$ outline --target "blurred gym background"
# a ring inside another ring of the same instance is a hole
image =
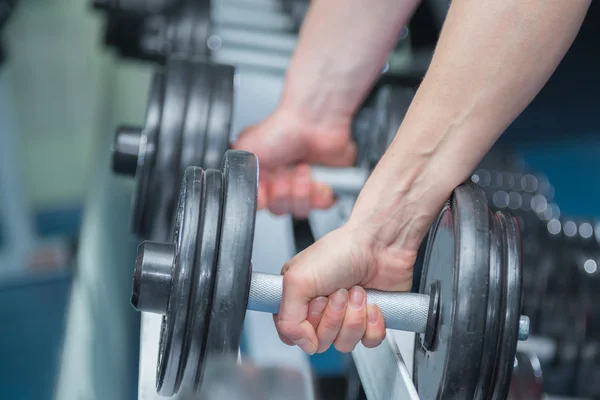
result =
[[[92,11],[87,1],[65,0],[0,0],[2,61],[0,65],[0,355],[0,399],[54,399],[59,386],[78,385],[79,399],[136,399],[137,382],[138,320],[129,304],[130,269],[114,265],[119,260],[134,260],[136,242],[127,234],[131,188],[127,182],[111,177],[106,156],[116,124],[143,120],[152,65],[119,59],[103,47],[101,15]],[[579,37],[545,89],[498,143],[497,148],[525,161],[529,169],[546,178],[553,188],[553,202],[559,206],[562,225],[566,216],[578,224],[587,220],[593,227],[600,218],[600,77],[600,31],[598,5],[594,3]],[[592,297],[600,275],[597,267],[578,268],[576,262],[552,266],[554,274],[570,276],[566,287],[556,289],[560,302],[574,305],[568,312],[552,314],[556,325],[546,331],[534,322],[534,334],[551,338],[558,346],[548,362],[547,392],[600,399],[600,331],[593,329],[600,310],[600,302],[586,297],[586,311],[579,307],[582,287],[589,287],[585,294]],[[422,6],[411,24],[413,40],[434,43],[437,34],[429,10]],[[341,358],[333,351],[312,360],[318,374],[335,376],[341,368]],[[597,239],[582,247],[572,246],[566,251],[600,263]],[[77,289],[90,291],[94,296],[82,297],[70,287],[75,275],[88,273],[91,287]],[[88,324],[81,324],[81,330],[66,327],[67,313],[94,320],[98,330],[87,332]],[[86,354],[63,352],[64,342],[85,341]],[[60,367],[75,364],[72,359],[88,360],[78,375]],[[541,259],[553,242],[544,238],[537,254]],[[553,286],[548,284],[541,296],[553,296]],[[110,269],[110,274],[97,273],[100,268]],[[587,325],[574,330],[574,323]],[[542,277],[536,268],[534,278]],[[549,312],[535,309],[542,316]]]

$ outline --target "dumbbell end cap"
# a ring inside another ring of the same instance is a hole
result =
[[[172,244],[165,244],[147,241],[143,241],[138,247],[136,262],[133,278],[133,283],[131,299],[131,303],[134,308],[139,311],[165,314],[170,294],[171,278],[175,256],[175,246]]]
[[[142,128],[130,126],[121,126],[117,129],[112,149],[112,169],[116,174],[130,176],[135,176],[138,163],[138,157],[142,135]]]

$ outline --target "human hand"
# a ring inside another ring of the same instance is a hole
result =
[[[314,119],[305,117],[284,107],[279,107],[272,115],[258,124],[249,127],[242,132],[233,147],[255,153],[258,157],[261,169],[259,178],[258,209],[269,208],[271,212],[277,215],[291,213],[300,218],[307,217],[311,209],[324,209],[330,207],[334,201],[333,191],[326,184],[311,181],[310,164],[316,164],[334,166],[348,166],[354,163],[356,156],[356,147],[350,135],[351,116],[331,117],[327,121]]]
[[[418,248],[397,245],[376,240],[363,226],[347,224],[328,234],[287,262],[283,268],[283,295],[279,314],[274,317],[281,340],[288,345],[297,345],[308,354],[325,351],[333,344],[338,351],[349,352],[361,341],[365,347],[374,347],[380,344],[385,337],[384,319],[377,305],[366,305],[365,287],[388,291],[407,291],[411,288],[413,267]]]

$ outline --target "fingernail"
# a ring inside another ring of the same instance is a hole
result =
[[[359,309],[363,306],[364,302],[364,290],[360,287],[356,286],[351,289],[350,294],[350,307],[354,309]]]
[[[377,322],[378,318],[378,310],[376,306],[370,305],[367,308],[367,318],[369,323],[373,324]]]
[[[327,305],[328,299],[325,297],[320,296],[322,297],[317,297],[311,304],[310,309],[309,311],[311,315],[316,316],[317,316],[321,315],[324,311]]]
[[[340,289],[332,296],[331,303],[332,308],[337,311],[343,311],[345,308],[347,303],[348,297],[348,291],[345,289]]]

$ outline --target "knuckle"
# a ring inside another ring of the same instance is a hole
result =
[[[342,323],[342,319],[338,317],[326,314],[325,314],[321,321],[319,325],[320,330],[331,332],[329,331],[338,331],[340,328]]]
[[[349,341],[345,340],[346,341],[340,340],[335,340],[334,345],[335,349],[342,353],[348,353],[353,351],[356,346],[358,342],[354,343],[350,343]]]

